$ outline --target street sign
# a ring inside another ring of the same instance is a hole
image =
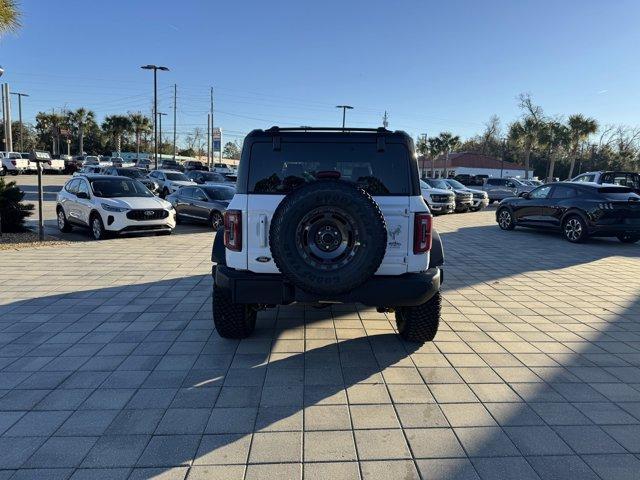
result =
[[[220,152],[221,150],[221,141],[222,133],[220,128],[216,127],[215,126],[212,130],[212,134],[213,150],[215,152]]]

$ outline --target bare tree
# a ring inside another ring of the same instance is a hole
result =
[[[498,116],[494,114],[489,119],[485,125],[485,129],[482,135],[482,143],[481,152],[483,155],[487,154],[487,150],[491,143],[496,142],[501,132],[500,120]]]

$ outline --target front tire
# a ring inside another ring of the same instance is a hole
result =
[[[94,213],[91,217],[90,222],[90,232],[92,239],[97,240],[102,240],[106,237],[106,232],[103,223],[99,214]]]
[[[514,230],[516,225],[513,216],[512,212],[507,208],[503,208],[498,211],[497,215],[497,219],[499,227],[503,230]]]
[[[625,233],[623,234],[617,235],[618,240],[623,243],[632,244],[638,242],[640,239],[640,234],[635,234]]]
[[[214,283],[213,290],[213,319],[216,330],[221,337],[231,339],[241,339],[249,337],[255,329],[256,319],[257,314],[255,309],[252,305],[233,303],[231,297],[229,290],[216,287]]]
[[[66,233],[71,232],[72,228],[71,224],[68,221],[62,207],[58,207],[57,214],[57,219],[58,227],[61,232]]]
[[[565,239],[572,243],[579,243],[584,241],[587,237],[587,227],[585,222],[580,216],[576,215],[569,215],[564,221],[562,227],[562,232]]]
[[[408,341],[423,343],[433,340],[438,330],[441,313],[441,293],[437,291],[434,296],[426,302],[417,306],[403,307],[398,308],[395,313],[397,329],[400,336],[404,339]]]

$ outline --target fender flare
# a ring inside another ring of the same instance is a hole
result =
[[[442,242],[437,230],[433,229],[432,234],[432,247],[430,253],[430,257],[429,268],[441,266],[444,264],[444,252]]]
[[[224,228],[222,227],[216,231],[216,233],[213,244],[211,258],[212,262],[214,262],[218,265],[226,266],[226,250],[224,244]]]

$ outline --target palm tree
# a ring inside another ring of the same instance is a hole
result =
[[[79,108],[74,112],[70,112],[69,118],[71,124],[78,134],[78,155],[84,155],[84,139],[85,127],[88,123],[92,123],[95,119],[94,111],[88,110],[84,109],[86,108]]]
[[[568,178],[572,179],[575,162],[577,156],[580,143],[584,142],[590,135],[595,133],[598,129],[598,124],[596,120],[592,118],[585,117],[581,114],[574,114],[569,117],[568,122],[568,132],[570,139],[570,154],[571,160]]]
[[[523,119],[512,124],[511,124],[508,137],[511,142],[524,150],[525,172],[525,179],[528,179],[530,167],[530,158],[532,150],[537,147],[540,136],[541,124],[539,120],[532,116],[528,116]]]
[[[21,25],[20,19],[21,15],[18,9],[17,1],[13,0],[0,0],[0,36],[1,36],[7,33],[16,31]]]
[[[149,132],[152,128],[152,124],[150,119],[140,113],[129,114],[132,129],[135,135],[136,147],[136,160],[139,156],[141,140],[142,135]]]
[[[445,160],[443,177],[448,179],[448,165],[449,155],[452,150],[459,148],[460,144],[460,137],[452,135],[450,132],[441,132],[438,137],[441,152],[445,154]]]
[[[132,127],[131,121],[128,116],[118,115],[112,115],[106,117],[102,125],[102,129],[110,136],[114,139],[116,151],[120,154],[121,148],[122,136],[126,133],[131,131]]]
[[[548,150],[549,160],[549,165],[548,169],[547,182],[552,182],[554,177],[555,163],[562,151],[566,149],[569,143],[569,131],[568,127],[557,121],[549,121],[539,125],[539,131],[538,144]]]
[[[431,156],[431,178],[435,178],[435,158],[445,151],[440,137],[432,137],[428,139],[428,150]]]

